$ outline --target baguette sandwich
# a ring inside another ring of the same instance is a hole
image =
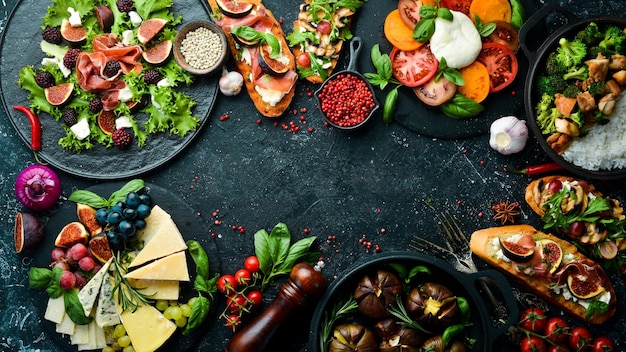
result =
[[[260,0],[208,0],[212,13],[213,21],[223,30],[227,37],[231,54],[237,70],[242,74],[248,94],[258,111],[266,117],[280,117],[289,106],[294,96],[296,83],[298,79],[294,57],[286,41],[283,29],[270,10],[265,7]]]
[[[298,17],[294,22],[293,31],[287,38],[298,63],[298,72],[301,77],[313,83],[322,83],[332,72],[337,64],[344,42],[352,37],[350,30],[353,16],[358,8],[362,7],[368,0],[357,0],[349,2],[334,2],[326,0],[306,0],[300,7]],[[305,59],[299,59],[304,53]]]
[[[580,253],[574,245],[555,236],[538,231],[530,225],[510,225],[479,230],[473,233],[470,240],[470,249],[480,259],[506,274],[521,285],[541,298],[576,318],[596,324],[604,323],[615,314],[617,297],[608,276],[600,265]]]

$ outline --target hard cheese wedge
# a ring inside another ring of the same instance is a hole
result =
[[[101,268],[83,288],[78,292],[78,298],[81,304],[84,311],[85,316],[90,316],[93,307],[99,292],[104,278],[108,276],[108,270],[112,261],[111,257]]]
[[[163,280],[167,280],[190,281],[189,277],[185,253],[186,252],[182,251],[157,260],[126,274],[125,277],[129,279]]]
[[[152,234],[151,239],[147,242],[142,250],[138,254],[129,266],[129,268],[136,267],[156,259],[162,258],[174,253],[186,250],[187,248],[186,244],[182,236],[174,222],[171,218],[167,218],[160,224],[154,224],[148,221],[147,229],[151,226],[158,226],[156,233]]]
[[[171,220],[171,216],[165,211],[156,204],[151,210],[149,216],[145,220],[147,225],[145,229],[138,232],[138,240],[147,244],[158,231],[161,223]]]
[[[121,318],[122,323],[124,326],[136,352],[153,352],[159,348],[173,335],[176,330],[176,324],[165,318],[161,312],[151,305],[140,305],[133,313],[129,310],[123,311],[121,307],[117,304],[117,310]]]
[[[153,300],[178,300],[180,292],[180,286],[179,281],[173,280],[156,280],[134,279],[129,279],[130,284],[141,293]]]
[[[57,298],[49,298],[48,302],[44,316],[45,319],[53,322],[57,324],[61,323],[65,315],[64,299],[62,295]]]

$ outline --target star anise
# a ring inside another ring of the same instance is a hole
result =
[[[510,222],[511,224],[515,224],[515,217],[521,213],[519,207],[519,202],[510,202],[507,200],[501,200],[498,204],[491,206],[495,213],[493,219],[496,220],[500,220],[502,226],[506,224]]]

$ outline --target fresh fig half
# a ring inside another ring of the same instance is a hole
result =
[[[31,250],[39,244],[43,238],[44,232],[44,227],[40,219],[32,214],[19,212],[16,216],[14,228],[14,237],[16,252],[19,253]]]
[[[289,66],[284,61],[280,60],[280,57],[276,58],[271,58],[272,51],[271,47],[267,44],[260,45],[258,56],[259,60],[259,64],[263,72],[273,75],[280,75],[285,74],[289,70]]]
[[[94,9],[99,27],[102,31],[107,33],[111,31],[110,30],[114,22],[114,16],[112,10],[108,6],[101,4],[97,4]]]
[[[561,264],[563,256],[562,250],[559,244],[552,240],[548,239],[542,239],[538,242],[540,253],[544,261],[548,263],[548,269],[551,274],[557,270]]]
[[[245,16],[250,13],[253,7],[252,3],[234,0],[215,0],[218,6],[222,13],[228,17],[235,18],[240,18]]]
[[[96,217],[96,209],[86,204],[81,203],[77,203],[77,215],[79,220],[86,228],[92,236],[96,235],[102,231],[102,227],[98,221]]]
[[[99,233],[90,239],[88,248],[92,256],[102,264],[108,261],[112,256],[111,248],[108,242],[107,236],[103,233]]]
[[[142,56],[146,62],[156,65],[160,64],[166,61],[170,55],[173,45],[171,40],[164,40],[148,48],[142,52]]]
[[[603,287],[597,282],[590,280],[587,276],[579,274],[568,275],[567,280],[568,287],[573,295],[581,299],[587,299],[592,298],[596,296],[605,291],[604,287]]]
[[[85,28],[81,26],[82,27],[73,27],[67,19],[63,19],[60,28],[61,34],[63,38],[74,46],[79,45],[85,41],[87,32]]]
[[[512,261],[521,263],[529,261],[533,257],[534,253],[534,248],[529,248],[521,245],[513,241],[510,241],[506,239],[500,238],[500,244],[503,254]]]
[[[55,245],[59,247],[68,248],[75,244],[80,243],[86,244],[89,237],[89,233],[83,224],[77,221],[66,224],[63,228],[59,233],[55,241]]]
[[[116,128],[115,121],[116,117],[113,111],[101,110],[97,118],[98,125],[103,132],[108,135],[111,135]]]
[[[149,42],[166,26],[167,20],[159,18],[152,18],[143,22],[139,27],[137,31],[137,38],[141,44],[145,44]]]
[[[44,94],[46,99],[51,105],[58,106],[62,105],[68,101],[74,89],[74,83],[64,83],[50,87],[44,89]]]

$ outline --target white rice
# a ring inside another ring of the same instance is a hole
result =
[[[621,94],[618,98],[614,111],[609,117],[609,123],[602,125],[594,125],[584,137],[575,139],[562,155],[564,159],[573,164],[588,170],[608,170],[626,168],[626,98],[625,94]]]

